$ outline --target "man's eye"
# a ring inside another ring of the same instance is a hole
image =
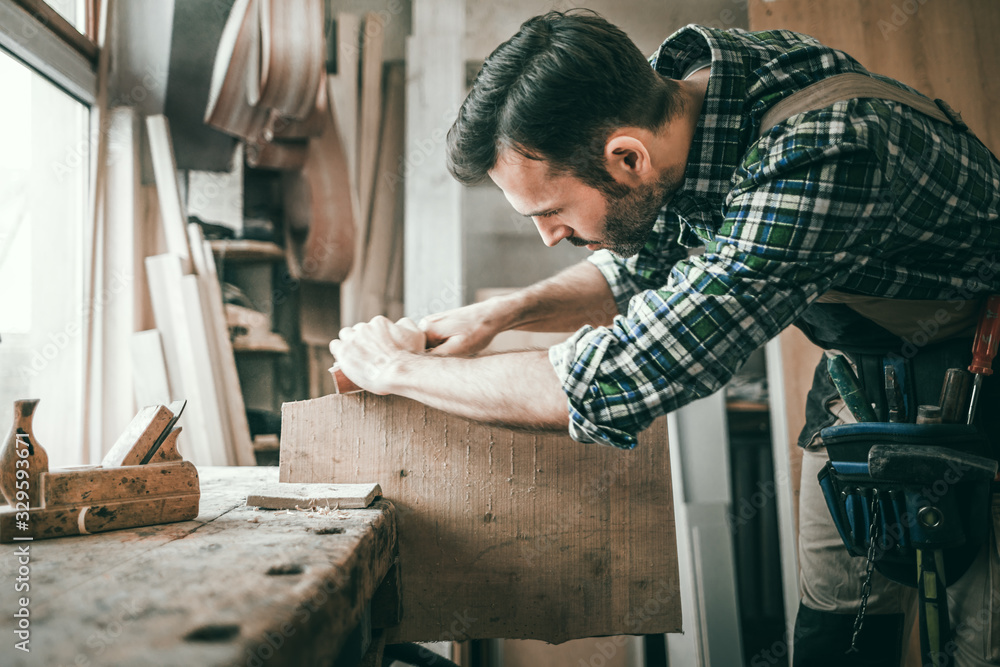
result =
[[[544,218],[546,218],[554,216],[558,211],[550,211],[539,214],[537,217]]]

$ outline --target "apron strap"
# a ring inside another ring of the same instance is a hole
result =
[[[758,136],[762,135],[778,124],[797,114],[824,108],[840,101],[859,98],[876,98],[898,102],[934,119],[953,125],[960,131],[968,131],[968,127],[961,118],[944,100],[938,99],[932,101],[928,98],[859,72],[851,72],[828,77],[809,85],[777,103],[763,115]]]

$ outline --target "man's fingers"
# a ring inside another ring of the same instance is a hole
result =
[[[447,339],[439,345],[430,349],[428,353],[432,354],[445,356],[455,354],[464,342],[466,336],[462,335],[456,335]]]
[[[421,328],[411,319],[407,317],[404,317],[396,322],[396,325],[410,330],[416,332],[421,332]]]

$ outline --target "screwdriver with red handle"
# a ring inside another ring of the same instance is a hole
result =
[[[972,388],[967,423],[972,425],[981,389],[983,377],[993,373],[992,364],[997,352],[1000,341],[1000,294],[989,296],[984,305],[977,328],[973,344],[973,358],[968,370],[974,374],[974,382]]]

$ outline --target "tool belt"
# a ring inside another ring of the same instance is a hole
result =
[[[988,456],[990,448],[980,432],[967,424],[916,424],[870,422],[829,427],[820,432],[831,460],[817,476],[829,510],[846,548],[854,556],[871,558],[880,573],[896,582],[916,588],[916,549],[943,549],[946,581],[955,581],[966,572],[990,534],[990,496],[998,462]]]

